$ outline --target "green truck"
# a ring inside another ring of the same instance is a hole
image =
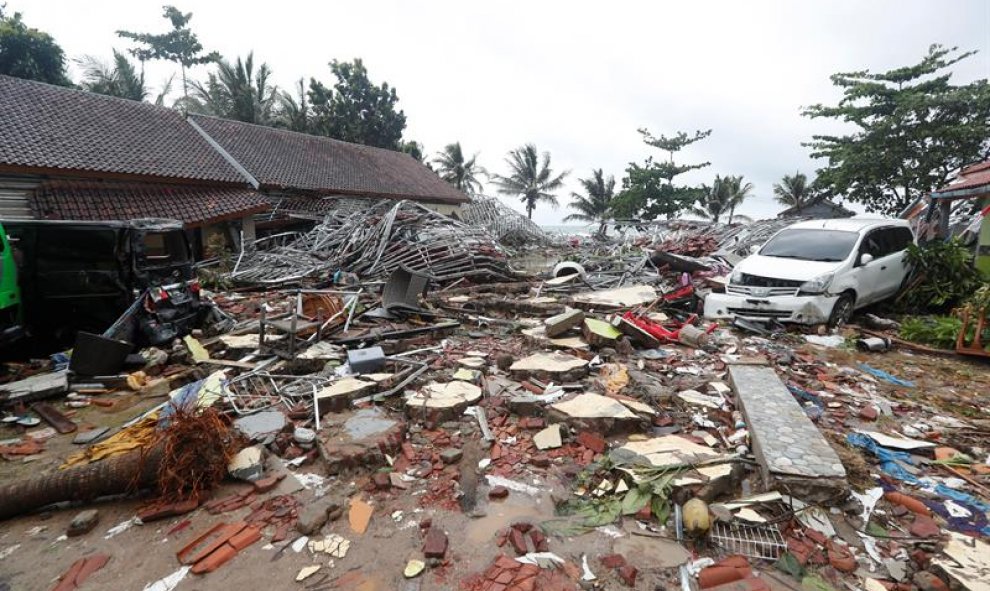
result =
[[[18,282],[18,270],[14,254],[2,225],[0,225],[0,346],[17,341],[23,334],[22,324],[23,320],[20,289]]]

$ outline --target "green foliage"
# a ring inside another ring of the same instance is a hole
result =
[[[692,208],[690,213],[717,223],[723,214],[728,213],[728,223],[731,224],[735,215],[734,210],[739,205],[748,197],[752,189],[752,183],[743,182],[743,176],[736,176],[716,177],[711,187],[704,187],[704,193],[698,201],[698,206]]]
[[[958,53],[957,49],[933,45],[920,63],[879,73],[866,70],[836,74],[831,77],[833,84],[843,90],[843,97],[836,106],[812,105],[802,112],[806,117],[833,119],[855,126],[856,130],[848,135],[816,135],[809,144],[812,158],[827,158],[828,164],[818,171],[819,181],[828,194],[863,204],[868,211],[895,216],[918,198],[941,186],[965,164],[986,159],[990,153],[990,86],[986,79],[959,86],[949,84],[950,68],[975,52]]]
[[[477,162],[477,154],[472,155],[471,159],[466,159],[459,141],[446,146],[434,157],[433,162],[436,166],[436,171],[441,178],[449,183],[459,190],[469,194],[474,194],[480,192],[482,185],[479,177],[486,172]]]
[[[976,291],[981,282],[979,272],[973,265],[972,256],[969,248],[956,238],[946,241],[933,241],[921,246],[910,244],[906,252],[906,259],[912,270],[911,278],[899,301],[902,309],[914,312],[931,310],[936,311],[946,311],[959,303]]]
[[[192,17],[192,13],[183,13],[173,6],[163,6],[163,15],[171,24],[172,30],[162,34],[140,33],[122,30],[116,31],[119,37],[129,39],[142,46],[129,51],[141,62],[159,59],[179,63],[181,70],[184,96],[188,96],[189,85],[187,81],[186,70],[191,67],[220,60],[220,55],[216,52],[205,53],[203,47],[194,33],[189,29],[188,24]]]
[[[377,86],[370,81],[367,70],[360,58],[350,62],[331,61],[330,68],[337,80],[332,89],[327,87],[315,79],[310,80],[309,96],[313,111],[313,132],[340,140],[396,150],[400,149],[402,136],[407,121],[404,113],[396,108],[398,97],[395,89],[390,87],[387,82]]]
[[[551,158],[549,152],[544,152],[541,158],[535,145],[527,144],[510,152],[505,160],[511,172],[506,176],[494,175],[493,180],[501,194],[518,196],[525,205],[528,217],[532,219],[532,213],[538,203],[543,202],[555,207],[559,204],[554,194],[563,184],[563,180],[570,171],[566,171],[555,176],[550,166]]]
[[[773,191],[775,200],[779,203],[788,207],[800,206],[811,201],[815,196],[815,192],[813,188],[813,184],[809,184],[806,175],[800,172],[796,172],[793,176],[784,175],[781,182],[773,185]]]
[[[708,166],[708,162],[688,165],[676,164],[674,160],[674,154],[686,147],[709,136],[712,130],[696,131],[693,137],[682,131],[671,137],[663,136],[656,138],[646,128],[639,131],[647,145],[660,149],[668,154],[668,160],[664,162],[656,162],[649,156],[643,164],[630,163],[622,182],[622,192],[614,199],[613,211],[616,217],[631,218],[655,219],[662,216],[672,218],[678,213],[688,208],[705,194],[704,188],[673,184],[673,180],[683,173]]]
[[[81,83],[82,88],[91,92],[137,101],[143,101],[149,93],[145,83],[144,73],[137,71],[123,53],[113,50],[113,64],[104,63],[92,56],[86,56],[79,60],[79,64],[83,67],[83,79]]]
[[[65,72],[65,55],[61,48],[49,34],[26,26],[20,13],[15,13],[9,17],[4,14],[0,5],[0,74],[57,85],[68,86],[72,85]]]
[[[917,317],[913,316],[902,319],[899,336],[904,339],[913,342],[932,346],[937,348],[950,349],[954,347],[957,336],[962,328],[962,320],[955,316],[931,316]]]
[[[407,154],[420,163],[424,163],[425,153],[425,149],[422,143],[412,140],[408,141],[404,140],[400,142],[399,152],[400,151]]]
[[[209,73],[206,83],[192,82],[193,94],[183,104],[187,110],[250,123],[265,125],[272,124],[274,117],[274,111],[278,98],[277,88],[269,82],[272,73],[267,64],[262,63],[258,69],[254,68],[253,53],[249,53],[243,61],[239,57],[234,64],[223,60],[217,61],[217,69],[215,73]]]
[[[577,211],[565,217],[563,221],[580,221],[599,224],[598,233],[605,236],[606,223],[611,217],[612,204],[615,194],[614,190],[616,182],[613,176],[604,177],[602,169],[592,170],[592,177],[578,180],[584,189],[584,195],[577,193],[571,193],[573,200],[567,205]]]

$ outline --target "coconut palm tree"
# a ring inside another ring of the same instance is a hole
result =
[[[568,203],[568,207],[577,211],[565,217],[563,221],[581,221],[599,224],[598,233],[604,236],[606,232],[606,224],[611,215],[611,207],[614,196],[615,182],[614,176],[604,177],[602,169],[592,170],[592,178],[577,179],[584,189],[585,194],[572,193],[573,201]]]
[[[298,98],[287,92],[278,93],[279,110],[276,122],[276,126],[303,133],[310,133],[312,112],[306,93],[304,78],[297,81],[296,90],[298,94]]]
[[[773,191],[776,201],[786,206],[790,207],[803,205],[809,201],[814,197],[812,185],[808,183],[806,175],[796,171],[795,175],[791,176],[785,175],[782,179],[781,183],[773,185]]]
[[[697,205],[691,208],[691,213],[699,217],[718,223],[723,214],[730,208],[729,200],[728,185],[720,176],[716,176],[712,186],[703,186],[704,194],[698,200]]]
[[[478,177],[486,172],[481,166],[476,163],[477,154],[466,160],[460,143],[456,142],[447,145],[439,152],[433,160],[437,167],[437,172],[441,178],[449,183],[459,190],[469,194],[475,194],[480,192],[482,184]]]
[[[217,62],[217,69],[215,73],[210,73],[205,84],[197,82],[192,83],[193,91],[187,99],[182,101],[187,110],[252,123],[266,125],[272,122],[278,95],[277,87],[269,82],[272,72],[265,62],[255,71],[252,51],[243,61],[240,57],[234,64],[223,59]]]
[[[729,185],[727,189],[729,196],[729,214],[728,223],[732,224],[736,216],[735,211],[736,207],[742,204],[750,195],[753,188],[752,183],[743,181],[743,175],[726,177],[723,181]]]
[[[544,202],[556,207],[558,202],[554,192],[562,187],[564,178],[570,173],[566,171],[554,177],[550,164],[550,152],[544,152],[541,158],[534,144],[527,144],[509,152],[506,162],[511,172],[508,176],[495,175],[493,179],[500,193],[519,196],[526,208],[528,217],[532,220],[532,213],[539,202]]]
[[[104,62],[92,56],[85,56],[77,61],[83,69],[83,78],[80,86],[85,90],[96,93],[137,101],[142,101],[148,96],[149,91],[145,85],[145,79],[143,70],[139,73],[123,53],[113,50],[113,59],[111,63]]]

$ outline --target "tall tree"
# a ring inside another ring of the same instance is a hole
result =
[[[476,162],[477,154],[472,155],[470,159],[465,158],[460,142],[456,142],[448,145],[434,157],[433,162],[436,166],[439,176],[459,190],[469,194],[475,194],[480,192],[482,184],[478,177],[485,173],[484,169]]]
[[[276,125],[296,132],[307,133],[311,132],[311,120],[312,114],[306,93],[304,79],[299,79],[296,87],[298,99],[286,91],[278,94],[279,110]]]
[[[186,108],[194,112],[199,112],[250,123],[268,125],[272,123],[278,92],[276,87],[270,83],[271,71],[267,64],[263,63],[255,71],[252,51],[243,61],[240,57],[233,63],[222,60],[218,61],[216,72],[209,74],[205,83],[192,82],[193,94],[186,103]]]
[[[728,223],[732,224],[736,216],[735,212],[736,208],[740,205],[750,196],[753,186],[751,182],[744,182],[742,174],[738,176],[729,176],[724,178],[723,181],[727,186],[727,190],[729,197],[729,214]]]
[[[606,223],[612,216],[611,211],[616,181],[612,174],[605,178],[602,169],[592,170],[592,177],[578,180],[584,190],[584,194],[571,193],[573,200],[567,205],[577,211],[565,217],[563,221],[580,221],[599,224],[598,233],[602,235],[606,234]]]
[[[784,175],[781,182],[773,185],[773,191],[776,201],[783,205],[790,207],[803,205],[813,199],[815,195],[812,185],[808,183],[807,176],[801,172],[797,172],[792,176]]]
[[[510,171],[506,176],[496,175],[492,178],[501,194],[518,196],[525,205],[528,217],[532,220],[532,213],[538,203],[543,202],[556,207],[558,202],[554,192],[560,189],[569,171],[565,171],[554,177],[550,164],[551,158],[549,152],[544,152],[541,159],[534,144],[527,144],[509,152],[506,162]]]
[[[27,27],[23,22],[21,13],[14,12],[10,17],[4,13],[4,5],[0,5],[0,74],[52,84],[67,86],[73,85],[66,75],[64,52],[50,35],[37,29]]]
[[[425,154],[425,149],[422,143],[413,140],[403,141],[400,142],[399,151],[400,151],[409,155],[417,161],[424,164]],[[426,166],[432,170],[430,163],[425,163]]]
[[[708,220],[718,223],[723,215],[728,212],[731,206],[731,199],[729,183],[717,174],[711,186],[703,186],[704,192],[702,196],[697,200],[697,205],[691,208],[690,212],[695,215]]]
[[[91,92],[137,101],[142,101],[148,96],[149,92],[145,84],[145,77],[143,72],[138,72],[126,56],[114,49],[112,62],[108,64],[92,56],[85,56],[77,61],[83,69],[82,88]]]
[[[813,158],[827,158],[827,165],[818,171],[818,181],[827,192],[864,205],[868,211],[896,215],[919,197],[942,185],[965,164],[990,158],[990,86],[986,78],[964,85],[950,85],[950,67],[974,54],[933,44],[920,63],[879,73],[866,70],[836,74],[831,77],[833,84],[843,90],[843,96],[836,106],[812,105],[803,111],[804,116],[840,120],[858,128],[849,135],[815,135],[809,144]]]
[[[117,31],[118,36],[131,40],[143,46],[130,52],[142,62],[158,59],[174,62],[180,65],[184,98],[189,98],[189,84],[187,80],[187,68],[220,60],[218,52],[206,52],[195,34],[189,29],[188,24],[192,17],[192,13],[183,13],[173,6],[168,5],[163,7],[163,17],[169,20],[172,26],[172,30],[162,34],[140,33],[122,30]]]
[[[689,207],[704,194],[704,188],[700,187],[674,184],[674,179],[681,174],[708,166],[709,162],[685,165],[675,163],[674,158],[675,153],[696,142],[706,138],[711,134],[711,130],[697,131],[692,135],[682,132],[670,137],[665,136],[655,137],[646,129],[639,130],[646,144],[666,152],[668,157],[666,161],[656,162],[651,155],[643,164],[630,163],[622,183],[623,191],[615,198],[614,211],[618,217],[641,217],[645,219],[655,219],[661,216],[672,218],[679,212]]]
[[[401,148],[402,134],[406,124],[406,117],[402,111],[396,109],[398,97],[395,89],[390,87],[387,82],[377,86],[370,81],[367,70],[360,58],[350,62],[331,61],[330,67],[337,80],[332,89],[311,78],[309,95],[314,114],[314,132],[345,141],[397,150]]]

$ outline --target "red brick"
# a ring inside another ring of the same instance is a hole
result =
[[[916,515],[916,516],[909,530],[911,535],[917,537],[938,537],[941,533],[941,529],[936,522],[932,519],[923,515]]]
[[[870,421],[875,421],[878,417],[878,413],[877,409],[873,406],[868,405],[862,408],[859,413],[859,417],[865,420]]]
[[[488,495],[490,499],[501,499],[506,498],[509,494],[509,490],[504,486],[495,486],[490,489]]]
[[[539,552],[549,552],[549,545],[546,536],[539,530],[534,528],[529,532],[529,536],[534,546],[534,551]]]
[[[446,554],[448,547],[448,539],[445,533],[439,527],[430,527],[427,533],[424,541],[423,550],[424,555],[428,558],[443,558]]]
[[[636,579],[639,571],[633,566],[628,564],[618,569],[618,575],[627,586],[631,587],[635,587]]]
[[[508,540],[518,555],[525,555],[528,551],[526,540],[523,533],[515,528],[511,528]]]
[[[577,435],[577,442],[587,448],[598,454],[604,453],[607,444],[604,438],[600,434],[589,431],[583,431]]]
[[[211,553],[206,557],[198,561],[192,566],[191,571],[194,574],[202,574],[212,572],[224,564],[231,559],[237,554],[237,550],[229,544],[225,543]]]
[[[626,561],[624,557],[620,554],[612,554],[601,557],[600,561],[606,568],[615,569],[619,568],[626,565]]]
[[[762,579],[754,577],[750,577],[745,579],[724,584],[708,589],[708,591],[770,591],[770,587]]]

